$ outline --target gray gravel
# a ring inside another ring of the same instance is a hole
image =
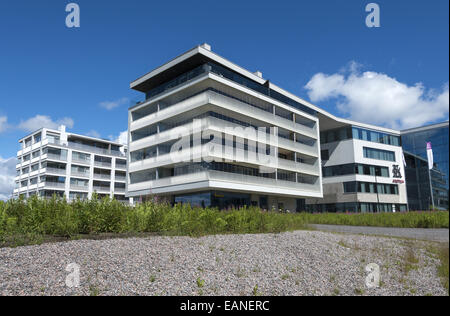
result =
[[[397,228],[375,227],[368,227],[337,225],[333,225],[311,224],[310,227],[318,230],[325,231],[347,233],[356,234],[373,235],[406,238],[444,242],[449,242],[449,229],[431,229],[409,228]]]
[[[279,234],[239,235],[221,235],[198,238],[180,237],[158,237],[100,240],[83,240],[33,246],[0,249],[0,295],[254,295],[363,295],[447,295],[447,291],[443,288],[437,275],[438,260],[431,250],[437,243],[358,235],[344,235],[315,231],[297,231]],[[381,267],[381,287],[370,290],[365,287],[365,265],[373,262]],[[77,263],[80,267],[80,286],[75,288],[65,286],[66,266],[71,263]],[[408,256],[412,252],[418,260],[409,270],[406,264]]]

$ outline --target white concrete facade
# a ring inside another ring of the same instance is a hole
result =
[[[42,197],[50,197],[54,194],[65,197],[70,201],[78,197],[82,199],[90,199],[95,191],[100,197],[105,196],[113,197],[124,202],[128,200],[125,196],[126,188],[126,146],[105,140],[66,132],[65,126],[61,126],[58,130],[43,128],[19,140],[20,148],[17,154],[18,164],[16,165],[17,175],[15,179],[16,185],[14,192],[14,197],[24,196],[26,198],[36,194]]]
[[[283,208],[292,211],[303,211],[317,205],[351,203],[355,206],[355,211],[368,211],[378,204],[386,211],[405,210],[407,201],[404,179],[394,178],[393,167],[404,176],[401,145],[367,141],[351,137],[341,141],[320,143],[320,133],[330,130],[355,127],[381,133],[396,138],[400,136],[399,131],[356,122],[337,117],[310,103],[280,88],[264,78],[260,71],[251,72],[215,54],[209,45],[205,44],[194,48],[152,71],[131,83],[130,88],[146,94],[145,100],[129,108],[128,126],[129,150],[128,157],[127,196],[139,199],[160,196],[174,203],[197,200],[205,200],[213,206],[229,195],[244,204],[249,204],[271,209]],[[236,158],[238,143],[242,142],[248,152],[252,141],[276,148],[277,161],[262,162],[254,157],[243,159]],[[322,172],[327,167],[350,164],[383,172],[383,176],[355,173],[334,177],[323,177]],[[190,145],[188,151],[182,151],[183,163],[174,162],[171,153],[182,135],[189,133]],[[392,194],[369,192],[344,192],[344,182],[365,183]],[[262,140],[247,130],[249,126],[278,128],[278,138]],[[194,141],[197,134],[220,135],[225,139],[231,138],[235,143],[222,142],[219,150],[210,145],[215,143],[215,138],[206,144]],[[395,155],[392,162],[364,157],[364,147],[391,152]],[[262,176],[253,170],[267,167],[275,172],[270,177]],[[321,152],[328,149],[333,152],[326,160],[321,158]],[[199,165],[192,162],[208,161],[206,165]]]
[[[264,196],[266,200],[264,207],[296,210],[296,199],[310,197],[322,198],[319,135],[319,120],[314,116],[248,87],[252,83],[260,85],[265,82],[261,77],[245,70],[219,57],[206,48],[199,47],[174,60],[132,83],[131,87],[141,91],[146,91],[137,86],[174,67],[181,67],[187,58],[197,55],[215,64],[211,67],[207,62],[197,64],[198,73],[190,79],[158,93],[147,97],[145,101],[129,109],[128,197],[139,198],[155,195],[164,197],[175,203],[178,195],[183,195],[209,191],[245,194],[247,202],[258,205],[259,197]],[[186,133],[194,139],[188,150],[183,153],[179,162],[173,162],[173,145]],[[217,138],[208,143],[196,143],[194,136],[198,134],[218,136],[222,140],[220,150],[211,145]],[[212,69],[216,65],[239,75],[242,80],[249,80],[246,84],[232,80]],[[263,162],[258,155],[261,151],[258,146],[270,147],[275,159]],[[278,136],[262,138],[256,128],[278,129]],[[204,168],[197,165],[205,161],[213,163]],[[236,155],[242,145],[243,156]],[[194,170],[177,172],[183,167]],[[264,174],[260,170],[267,169],[273,170]],[[164,146],[172,148],[162,152]],[[150,174],[147,178],[138,175]]]

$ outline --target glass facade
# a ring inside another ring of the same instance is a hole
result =
[[[400,136],[393,135],[376,131],[364,129],[356,127],[347,126],[347,127],[325,131],[320,133],[321,144],[324,144],[339,141],[350,139],[356,139],[368,141],[378,143],[391,145],[396,146],[401,146],[401,140]]]
[[[296,101],[278,92],[233,71],[217,64],[210,62],[199,66],[159,86],[152,89],[146,93],[146,99],[152,98],[171,89],[197,77],[203,74],[210,72],[230,80],[241,85],[263,94],[283,103],[287,104],[294,107],[299,110],[312,115],[316,115],[316,111],[299,102]]]
[[[251,199],[249,194],[245,194],[233,192],[207,191],[209,192],[202,192],[183,195],[176,195],[174,200],[176,204],[180,203],[184,204],[185,203],[189,204],[193,207],[210,207],[222,209],[237,208],[251,205]]]
[[[389,177],[389,168],[380,166],[351,163],[352,164],[336,165],[322,168],[323,172],[322,171],[323,177],[330,177],[348,175],[356,174],[363,175],[367,175],[383,177]]]
[[[449,210],[449,124],[447,123],[404,131],[402,133],[402,145],[407,163],[406,177],[408,192],[408,200],[411,210],[415,209],[428,210],[433,203],[435,208]],[[431,142],[432,146],[434,161],[434,166],[430,173],[428,172],[426,146],[426,142]],[[430,190],[430,177],[431,181],[433,194],[433,199],[431,199]]]
[[[317,212],[322,213],[326,212],[329,213],[369,213],[386,212],[390,212],[397,211],[403,212],[407,210],[407,204],[396,204],[376,203],[354,202],[349,202],[347,203],[323,204],[313,204],[307,205],[307,210],[310,212]]]
[[[384,150],[367,147],[363,147],[363,152],[364,158],[374,159],[379,160],[390,161],[394,162],[396,161],[395,156],[395,152]]]

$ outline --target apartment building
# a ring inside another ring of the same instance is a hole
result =
[[[213,53],[209,45],[205,44],[193,49],[131,83],[131,89],[145,93],[145,100],[131,107],[129,111],[128,196],[141,201],[155,196],[173,203],[189,203],[193,205],[225,208],[244,205],[257,205],[264,209],[287,209],[295,212],[306,197],[322,198],[319,132],[319,121],[314,109],[309,108],[268,81],[263,79],[260,72],[250,72]]]
[[[19,140],[20,148],[17,154],[18,163],[16,167],[17,175],[15,179],[16,185],[14,191],[14,197],[22,196],[26,198],[35,195],[42,197],[50,197],[55,194],[62,197],[64,196],[70,201],[77,199],[87,199],[92,197],[93,192],[97,193],[99,197],[107,196],[125,202],[129,199],[125,197],[126,187],[126,146],[110,141],[66,132],[66,127],[62,126],[57,130],[43,128]]]
[[[330,211],[379,212],[407,210],[407,200],[400,132],[339,118],[277,86],[264,78],[260,71],[251,72],[214,53],[207,43],[190,50],[132,82],[130,88],[145,94],[145,98],[129,108],[128,196],[139,201],[156,197],[175,203],[189,203],[193,205],[226,208],[231,206],[256,205],[264,209],[283,209],[291,211]],[[267,131],[260,134],[251,132],[262,128]]]

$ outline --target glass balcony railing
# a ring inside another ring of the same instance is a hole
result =
[[[55,145],[73,149],[76,149],[85,151],[95,153],[106,155],[110,155],[118,157],[125,157],[126,155],[120,151],[101,148],[89,145],[83,144],[78,143],[70,141],[68,142],[62,142],[61,140],[57,139],[47,138],[49,143],[49,144],[53,144]]]
[[[110,191],[110,187],[102,186],[94,186],[93,189],[93,191],[102,192],[108,192]]]
[[[100,167],[105,167],[110,168],[112,167],[112,163],[110,162],[106,162],[96,161],[95,160],[94,165]]]
[[[58,188],[65,188],[65,183],[63,182],[58,182],[46,181],[45,184],[45,186],[49,187]]]
[[[67,156],[60,155],[51,153],[47,153],[47,158],[49,159],[63,161],[67,161]]]
[[[109,180],[111,179],[111,175],[106,174],[102,174],[94,173],[94,178],[99,179],[105,179]]]
[[[64,174],[64,175],[66,174],[66,170],[65,169],[61,169],[57,168],[46,167],[46,173],[60,174]]]

